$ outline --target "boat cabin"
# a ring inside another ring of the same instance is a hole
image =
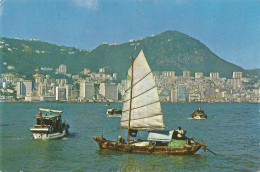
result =
[[[45,130],[47,131],[50,127],[51,132],[55,132],[60,131],[63,126],[62,127],[62,122],[61,115],[62,111],[57,110],[45,109],[41,108],[38,110],[45,112],[49,112],[49,113],[38,115],[35,116],[36,120],[36,124],[34,126],[31,130],[40,131],[44,132]]]
[[[166,145],[170,148],[183,148],[184,144],[190,144],[189,140],[184,136],[182,138],[178,138],[175,130],[154,130],[152,131],[148,131],[148,135],[147,140],[150,141],[155,142],[155,145],[160,146],[166,146]]]

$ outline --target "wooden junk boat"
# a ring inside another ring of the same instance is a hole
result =
[[[203,110],[199,107],[198,109],[193,111],[191,114],[192,118],[195,119],[207,119],[207,114],[203,111],[205,110]]]
[[[34,139],[44,139],[42,140],[49,139],[56,139],[61,138],[68,134],[69,124],[66,123],[65,120],[63,122],[61,116],[62,111],[58,110],[54,110],[50,109],[39,108],[40,113],[39,114],[35,116],[36,120],[36,124],[32,127],[30,129],[31,132],[33,133]],[[42,114],[42,112],[48,112],[48,114]]]
[[[190,139],[184,136],[181,138],[177,138],[175,134],[175,130],[168,131],[164,130],[163,116],[156,85],[153,75],[142,50],[141,50],[136,59],[132,58],[132,64],[128,71],[128,88],[125,92],[123,106],[123,110],[119,128],[128,129],[127,142],[125,142],[121,135],[118,137],[120,141],[111,141],[104,138],[103,135],[100,137],[94,136],[94,139],[97,143],[100,149],[107,149],[127,152],[151,154],[171,154],[175,155],[192,154],[196,153],[200,148],[204,148],[206,151],[206,145],[202,141],[198,143],[194,141],[196,139]],[[148,130],[148,136],[147,140],[130,140],[130,136],[135,137],[138,131],[139,130]]]

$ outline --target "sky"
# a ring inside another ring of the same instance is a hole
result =
[[[222,59],[240,66],[245,69],[260,68],[260,0],[0,0],[0,35],[9,38],[26,38],[24,39],[36,38],[46,42],[73,47],[90,50],[95,48],[104,42],[113,43],[125,43],[132,39],[136,40],[140,38],[161,33],[170,30],[175,30],[186,34],[198,40],[207,46],[212,51]]]

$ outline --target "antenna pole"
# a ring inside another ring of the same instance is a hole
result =
[[[130,92],[130,106],[129,113],[128,126],[128,130],[127,141],[127,145],[129,145],[130,141],[130,126],[131,114],[132,100],[132,94],[133,80],[133,67],[134,59],[132,56],[132,61],[131,66],[132,70],[131,71],[131,85],[130,89],[131,87]]]

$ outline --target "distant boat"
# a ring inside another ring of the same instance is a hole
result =
[[[192,118],[195,119],[207,119],[207,114],[203,111],[205,110],[203,110],[199,107],[198,109],[193,111],[191,114]]]
[[[104,106],[110,106],[110,102],[108,101],[106,101],[106,105]]]
[[[122,110],[119,108],[111,108],[106,110],[108,111],[106,113],[108,118],[109,117],[121,117],[122,113]]]
[[[136,58],[137,59],[132,58],[132,64],[128,71],[128,84],[129,88],[125,91],[125,95],[123,103],[123,110],[120,124],[122,129],[128,129],[127,142],[120,136],[118,136],[119,141],[111,141],[104,138],[103,135],[100,137],[94,136],[94,139],[97,143],[100,149],[107,149],[127,152],[151,154],[170,154],[174,155],[193,154],[198,151],[201,147],[206,149],[206,145],[202,142],[198,143],[191,139],[184,136],[185,132],[179,137],[180,132],[176,134],[177,130],[164,130],[163,115],[160,103],[157,89],[153,74],[147,62],[142,49]],[[136,137],[139,130],[148,130],[148,138],[145,140],[130,140],[130,137]]]
[[[42,140],[49,139],[56,139],[61,138],[68,134],[69,124],[66,123],[65,120],[63,122],[61,116],[62,111],[58,110],[54,110],[50,109],[39,108],[40,113],[39,114],[35,116],[36,120],[36,124],[32,127],[30,129],[31,132],[33,133],[34,139],[44,139]],[[43,114],[41,113],[44,112],[49,112],[45,114]]]

